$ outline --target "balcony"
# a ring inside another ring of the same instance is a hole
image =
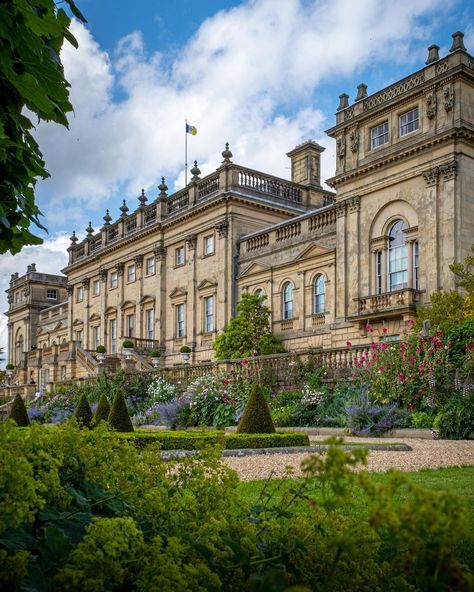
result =
[[[357,312],[349,316],[354,318],[365,319],[384,316],[395,316],[399,314],[413,310],[418,306],[420,291],[409,288],[401,290],[366,296],[354,299],[357,304]]]

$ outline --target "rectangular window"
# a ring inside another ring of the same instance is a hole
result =
[[[67,379],[67,367],[65,366],[61,366],[61,380],[63,380],[63,381]]]
[[[414,265],[413,274],[413,288],[418,291],[419,287],[419,242],[415,241],[413,244],[413,267]]]
[[[178,304],[175,308],[176,322],[176,337],[181,338],[185,336],[185,306],[183,302],[182,304]]]
[[[109,322],[109,326],[110,346],[110,352],[112,353],[116,353],[117,351],[117,323],[116,319],[111,319]]]
[[[175,265],[177,266],[184,265],[185,263],[185,250],[184,246],[182,246],[175,249]]]
[[[204,237],[204,255],[210,255],[214,254],[214,235],[211,235]]]
[[[93,349],[96,349],[100,344],[100,326],[95,326],[92,328],[92,332],[93,344],[92,342]]]
[[[146,275],[153,275],[155,272],[155,258],[153,257],[151,257],[146,259]]]
[[[376,282],[376,294],[381,294],[382,292],[382,251],[376,251],[375,256],[375,266],[376,278],[375,276]]]
[[[115,272],[111,272],[110,277],[110,284],[109,284],[111,289],[114,289],[118,287],[118,275],[117,271],[113,271]]]
[[[399,135],[402,136],[406,135],[418,129],[419,129],[419,116],[418,107],[404,114],[399,117]]]
[[[154,338],[154,311],[153,309],[150,309],[146,310],[146,335],[147,339],[153,340]]]
[[[204,331],[207,333],[214,331],[214,299],[213,295],[208,297],[204,298]]]
[[[93,281],[93,295],[95,296],[100,295],[100,281],[99,279]]]
[[[126,316],[126,332],[127,332],[126,336],[129,337],[134,337],[134,315],[132,314]]]
[[[81,330],[75,332],[75,341],[79,342],[80,346],[82,343],[83,335],[83,331]]]
[[[83,288],[82,286],[78,286],[76,290],[76,302],[82,302],[83,300]]]
[[[136,268],[134,264],[127,267],[127,281],[130,282],[134,282],[136,278]]]
[[[15,295],[15,303],[19,303],[20,301],[20,292],[16,292]]]
[[[57,300],[58,294],[57,289],[47,289],[47,298],[50,299]]]
[[[387,121],[377,126],[370,129],[371,136],[371,148],[373,149],[385,144],[388,143],[389,139],[388,125],[388,121]]]

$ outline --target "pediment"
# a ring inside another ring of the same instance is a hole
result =
[[[218,284],[216,281],[206,279],[199,283],[198,287],[197,285],[197,290],[214,289],[216,288]]]
[[[92,314],[89,320],[92,322],[97,321],[101,319],[100,315],[96,314],[98,313],[93,313],[95,314]]]
[[[323,256],[333,254],[335,253],[335,249],[327,247],[318,243],[312,243],[304,248],[292,261],[300,261],[306,259],[312,259]]]
[[[268,264],[261,261],[254,261],[239,274],[239,278],[250,275],[270,270],[272,266]]]
[[[74,328],[75,327],[81,325],[83,325],[83,321],[80,319],[75,319],[73,323]]]
[[[178,287],[176,288],[175,288],[170,292],[169,297],[173,299],[175,298],[184,297],[187,295],[187,291],[183,288]]]
[[[144,295],[141,299],[139,303],[140,304],[151,303],[156,301],[155,297],[150,295]]]
[[[117,310],[116,307],[110,306],[105,310],[105,315],[108,315],[115,314]]]
[[[131,301],[124,301],[121,305],[121,309],[123,309],[135,307],[135,302]]]

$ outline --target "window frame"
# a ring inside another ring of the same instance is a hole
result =
[[[146,339],[150,340],[154,340],[154,311],[153,307],[145,310],[145,325]],[[150,320],[151,318],[151,322],[150,324]]]
[[[134,263],[127,266],[127,283],[134,283],[136,280],[136,266]]]
[[[288,281],[283,284],[282,290],[282,320],[292,320],[294,317],[294,299],[293,295],[294,291],[294,285],[292,281]],[[290,290],[290,294],[291,298],[287,298],[287,290]]]
[[[203,298],[203,318],[204,324],[203,329],[204,333],[210,333],[214,332],[215,328],[215,299],[214,295],[210,295]],[[209,310],[209,304],[211,305]]]
[[[99,296],[101,292],[101,283],[100,279],[95,279],[97,280],[93,280],[92,293],[93,296]]]
[[[185,265],[186,261],[185,245],[181,245],[181,246],[175,248],[175,267],[179,267]],[[182,261],[181,258],[181,254],[182,256]]]
[[[117,319],[115,318],[111,318],[113,319],[109,319],[109,333],[110,347],[110,351],[112,354],[117,353]]]
[[[315,315],[324,314],[326,311],[326,279],[323,273],[319,273],[314,277],[313,284],[313,314]],[[322,290],[320,293],[318,290],[318,286],[322,285]]]
[[[186,317],[186,312],[185,303],[182,302],[175,305],[175,337],[178,339],[184,338],[186,334],[186,325],[185,321]]]
[[[150,276],[155,274],[155,266],[156,268],[155,262],[155,258],[156,257],[153,256],[146,258],[145,265],[145,270],[146,276]],[[152,265],[150,267],[150,263],[151,261]]]
[[[131,314],[126,314],[125,318],[126,336],[124,337],[131,338],[135,337],[135,314],[133,313],[129,313]]]
[[[118,273],[117,271],[113,271],[110,273],[109,284],[109,288],[112,289],[117,289],[118,287]]]
[[[419,125],[420,123],[419,114],[419,110],[418,106],[417,106],[399,115],[398,124],[399,122],[399,137],[404,137],[420,129]],[[416,117],[412,120],[402,123],[402,118],[406,117],[416,112]],[[416,127],[413,127],[413,129],[407,129],[407,131],[403,131],[402,132],[403,128],[407,128],[416,122]]]
[[[58,290],[56,289],[51,288],[47,288],[47,296],[46,294],[47,299],[54,300],[58,300]],[[53,296],[50,295],[50,293],[53,293],[53,291],[55,295]]]
[[[370,144],[371,150],[374,150],[389,143],[390,138],[389,131],[389,123],[388,119],[370,128]],[[385,127],[386,125],[386,131],[384,131],[375,135],[374,134],[375,131]],[[381,141],[378,139],[386,137],[386,141]]]
[[[404,235],[403,239],[404,241],[402,245],[391,246],[391,241],[397,240],[391,234],[397,224],[401,224],[401,232],[407,228],[406,222],[403,219],[399,218],[392,221],[388,229],[387,260],[387,292],[395,292],[409,288],[408,287],[408,264],[409,260],[408,253],[408,244]],[[394,280],[399,274],[403,274],[401,278],[405,281],[395,283]],[[403,265],[405,259],[405,267],[398,269],[399,266]],[[401,264],[397,263],[400,261],[402,262]]]
[[[215,254],[215,238],[214,234],[210,234],[203,237],[203,255],[207,257]],[[209,243],[210,245],[211,248],[209,248]]]
[[[83,286],[77,286],[76,291],[76,303],[78,303],[83,302],[84,296],[84,291]]]

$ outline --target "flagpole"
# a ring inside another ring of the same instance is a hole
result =
[[[185,186],[187,186],[187,119],[185,119]]]

